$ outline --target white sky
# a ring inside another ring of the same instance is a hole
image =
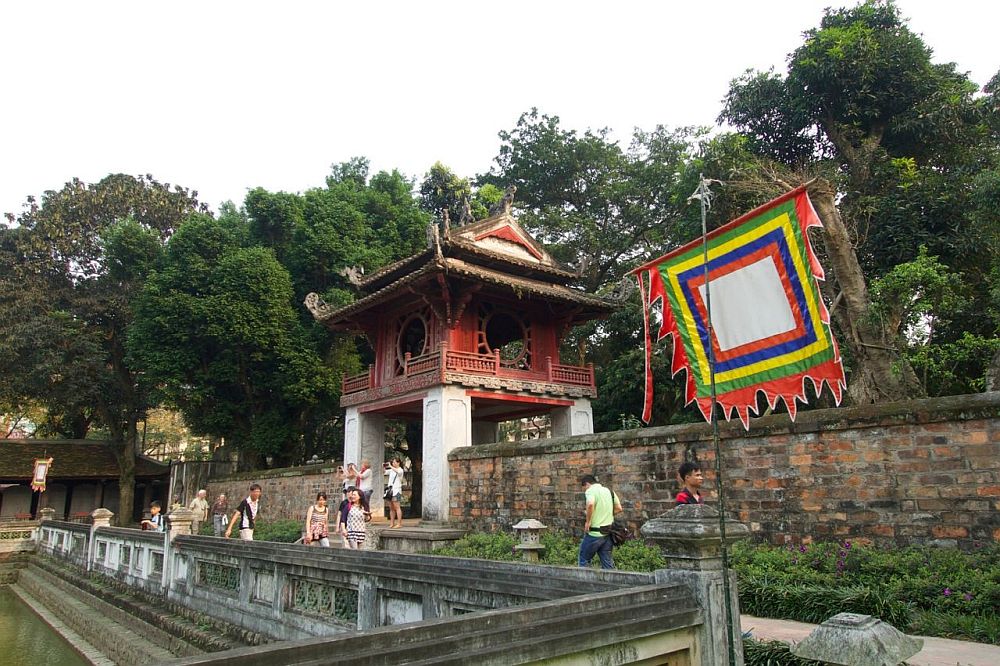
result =
[[[785,56],[801,43],[801,32],[818,25],[824,6],[851,4],[834,0],[718,0],[714,2],[543,1],[467,2],[188,2],[66,2],[4,1],[0,17],[0,212],[18,212],[26,196],[57,188],[74,176],[92,183],[113,172],[144,174],[193,189],[214,209],[227,198],[241,204],[248,187],[295,191],[322,185],[331,165],[361,155],[371,159],[373,171],[395,168],[420,179],[436,160],[467,177],[488,170],[500,146],[497,132],[513,128],[519,115],[533,106],[561,118],[565,129],[610,128],[625,142],[634,127],[713,125],[730,80],[748,68],[784,70]],[[900,0],[899,6],[942,62],[954,61],[981,86],[1000,68],[996,31],[1000,23],[1000,2],[976,0]]]

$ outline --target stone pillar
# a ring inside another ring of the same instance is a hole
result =
[[[94,528],[103,527],[110,527],[114,513],[105,508],[98,508],[91,512],[91,516]]]
[[[423,491],[422,518],[427,521],[447,521],[449,517],[449,478],[448,453],[455,448],[470,445],[472,440],[471,401],[462,387],[445,385],[431,388],[423,401],[423,450],[422,473]]]
[[[558,437],[589,434],[593,434],[593,416],[591,404],[589,398],[576,398],[572,406],[554,408],[551,412],[552,437]]]
[[[40,520],[43,521],[49,521],[54,520],[55,514],[56,512],[54,508],[50,507],[45,507],[39,510]]]
[[[361,451],[361,423],[360,425],[361,415],[357,407],[347,407],[345,415],[344,467],[348,461],[357,462],[360,457]]]
[[[90,528],[88,544],[87,571],[92,571],[96,554],[96,541],[95,534],[97,529],[103,527],[110,527],[114,513],[105,508],[101,507],[91,512],[92,524]]]
[[[346,462],[353,462],[360,471],[362,459],[370,461],[372,466],[372,492],[369,508],[374,520],[384,520],[385,501],[383,495],[385,477],[383,473],[382,465],[385,454],[385,418],[382,414],[370,413],[359,413],[359,420],[360,431],[359,440],[359,455],[355,458],[345,458]]]
[[[688,587],[703,610],[705,622],[699,629],[698,646],[701,664],[728,664],[726,611],[721,554],[722,542],[717,510],[706,505],[681,505],[644,524],[640,531],[647,541],[658,546],[666,559],[668,568],[655,571],[656,582],[663,584],[684,584]],[[735,573],[730,569],[729,578],[733,634],[730,638],[735,649],[737,666],[743,665],[742,643],[739,606]],[[745,525],[726,519],[727,543],[747,537],[749,530]]]
[[[192,524],[195,517],[195,512],[183,507],[171,510],[168,515],[169,533],[169,540],[172,541],[176,536],[183,535],[192,535]]]

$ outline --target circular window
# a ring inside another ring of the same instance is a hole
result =
[[[528,353],[527,330],[521,319],[510,313],[504,312],[496,312],[489,315],[484,324],[484,331],[489,352],[498,351],[501,359],[505,365],[521,365],[526,362]]]
[[[404,321],[400,328],[397,349],[400,363],[402,364],[408,352],[412,358],[424,355],[427,345],[427,324],[421,315],[412,315]]]

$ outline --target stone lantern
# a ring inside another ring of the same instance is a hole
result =
[[[512,527],[519,538],[520,543],[515,546],[515,550],[520,551],[525,562],[538,563],[541,552],[545,550],[545,546],[540,541],[542,531],[548,527],[535,519],[524,519]]]

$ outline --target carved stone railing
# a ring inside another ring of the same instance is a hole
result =
[[[170,538],[169,534],[103,526],[89,527],[62,521],[44,521],[38,550],[83,568],[113,578],[174,603],[216,617],[241,628],[282,640],[331,635],[421,620],[456,616],[483,610],[517,607],[539,602],[652,584],[653,575],[622,572],[600,572],[577,568],[543,567],[507,562],[493,562],[376,551],[356,551],[186,535]]]
[[[35,550],[35,545],[39,523],[32,521],[6,521],[0,524],[0,553],[8,553]]]

